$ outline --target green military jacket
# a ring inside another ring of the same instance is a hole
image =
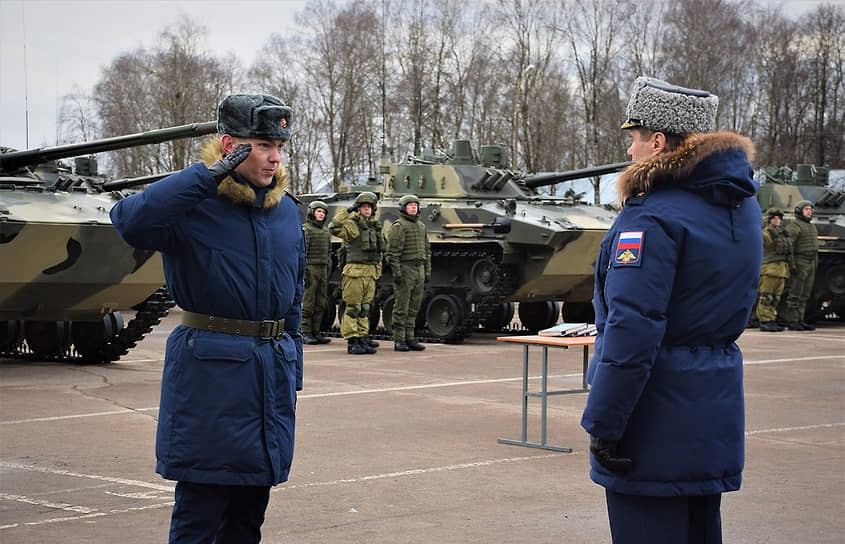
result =
[[[307,265],[326,265],[330,264],[331,236],[329,230],[325,225],[325,221],[318,221],[314,218],[309,218],[303,226],[303,231],[305,240]]]
[[[791,241],[793,251],[795,256],[812,259],[817,259],[818,253],[818,233],[816,227],[806,218],[802,215],[796,214],[795,218],[788,223],[785,228],[787,234]]]
[[[430,245],[424,223],[418,220],[418,216],[410,216],[402,212],[400,217],[392,223],[387,235],[387,248],[384,259],[395,277],[401,274],[400,269],[400,264],[424,264],[426,277],[431,275],[431,256]]]
[[[763,229],[762,233],[763,245],[763,263],[778,262],[789,262],[792,250],[790,239],[780,229],[768,224]]]
[[[362,216],[356,211],[350,212],[341,209],[329,225],[329,232],[344,241],[344,249],[345,257],[344,274],[350,265],[362,264],[375,266],[377,270],[376,278],[381,274],[381,260],[385,250],[385,240],[382,234],[380,223],[376,220]]]

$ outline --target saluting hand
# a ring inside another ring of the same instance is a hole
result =
[[[251,151],[251,144],[240,144],[229,153],[208,167],[208,169],[216,183],[218,184],[232,173],[237,166],[243,162],[247,158]]]

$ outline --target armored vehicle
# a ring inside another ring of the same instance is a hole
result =
[[[511,324],[516,306],[522,328],[535,331],[554,325],[561,315],[567,321],[593,321],[592,303],[594,265],[601,241],[616,215],[612,209],[576,202],[573,198],[542,195],[534,188],[601,173],[591,169],[567,173],[528,175],[510,170],[508,148],[496,145],[483,146],[479,156],[468,140],[457,140],[451,151],[413,156],[400,163],[390,164],[382,158],[380,183],[342,185],[336,194],[299,195],[306,205],[317,198],[330,206],[328,218],[351,205],[358,194],[368,190],[380,195],[375,217],[382,222],[384,233],[399,216],[399,198],[410,193],[421,198],[420,219],[427,227],[432,253],[432,276],[417,321],[418,337],[457,343],[477,329],[497,331]],[[370,321],[374,334],[380,321],[390,331],[393,304],[392,281],[387,270],[379,281]],[[330,296],[341,305],[336,311],[342,313],[340,270],[336,265],[330,278]],[[331,303],[323,327],[329,327],[335,316]],[[341,242],[335,238],[333,245],[337,248]]]
[[[832,318],[842,320],[845,316],[845,189],[833,187],[830,183],[830,169],[809,164],[798,164],[795,171],[787,166],[762,168],[760,177],[761,186],[757,196],[762,210],[774,207],[783,211],[785,221],[794,218],[794,208],[799,201],[806,200],[814,204],[813,223],[817,228],[819,241],[819,261],[812,293],[807,305],[806,319],[813,320]]]
[[[123,196],[114,184],[98,173],[96,158],[84,155],[216,132],[216,122],[181,126],[83,143],[20,151],[3,148],[0,157],[0,332],[0,356],[74,360],[96,363],[116,360],[134,346],[174,305],[166,290],[160,255],[153,252],[133,249],[124,242],[111,224],[109,214],[112,205]],[[76,157],[73,170],[56,159]],[[133,310],[133,317],[125,324],[122,312]]]

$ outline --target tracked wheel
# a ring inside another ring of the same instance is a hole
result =
[[[561,311],[561,316],[563,321],[571,323],[595,323],[595,316],[594,309],[591,303],[582,303],[564,302]]]
[[[70,344],[70,326],[69,322],[61,321],[26,321],[24,328],[24,336],[29,347],[36,356],[40,358],[47,358],[57,356],[63,354],[68,348]]]
[[[123,329],[124,325],[122,314],[118,312],[106,314],[100,322],[74,322],[72,326],[71,337],[76,350],[84,362],[95,363],[106,363],[112,360],[104,357],[106,345]]]
[[[520,321],[525,329],[533,331],[538,331],[553,326],[557,321],[559,310],[559,306],[556,302],[550,301],[544,301],[540,302],[523,302],[519,304],[518,313]]]
[[[440,294],[431,298],[425,313],[429,331],[434,336],[442,338],[446,342],[460,342],[463,338],[461,331],[466,313],[466,309],[463,303],[457,296],[449,294]]]

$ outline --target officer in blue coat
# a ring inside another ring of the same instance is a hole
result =
[[[200,153],[203,161],[153,184],[144,191],[120,201],[111,210],[112,223],[127,242],[137,248],[161,251],[168,288],[183,311],[182,323],[171,332],[166,345],[156,443],[157,472],[165,478],[177,481],[170,530],[170,543],[258,542],[271,487],[287,480],[293,454],[296,392],[302,388],[303,356],[300,326],[306,253],[295,199],[286,193],[287,173],[281,162],[282,145],[290,138],[291,109],[275,96],[259,95],[230,95],[218,105],[218,136],[205,143]]]
[[[636,80],[622,127],[630,132],[632,165],[622,173],[616,186],[623,208],[604,239],[596,263],[594,298],[597,332],[595,351],[587,373],[590,389],[581,423],[590,436],[591,479],[605,488],[611,533],[615,544],[702,543],[721,543],[720,494],[740,488],[744,458],[743,356],[735,342],[745,328],[755,299],[762,252],[759,206],[754,196],[758,188],[750,164],[754,149],[749,139],[731,132],[713,133],[718,99],[708,92],[680,87],[642,76]]]

